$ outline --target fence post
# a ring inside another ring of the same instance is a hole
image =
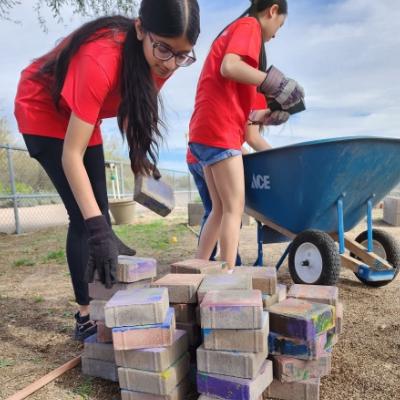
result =
[[[15,180],[13,164],[12,157],[12,150],[9,144],[6,145],[7,153],[8,167],[9,171],[10,181],[10,186],[12,194],[14,212],[15,224],[16,229],[15,232],[17,234],[21,233],[18,205],[16,188],[15,184]]]
[[[190,172],[187,173],[188,181],[188,202],[191,202],[192,201],[191,184],[191,176]]]

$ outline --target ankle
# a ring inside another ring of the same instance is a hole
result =
[[[88,305],[79,305],[78,311],[80,316],[83,317],[88,316],[90,313],[90,306]]]

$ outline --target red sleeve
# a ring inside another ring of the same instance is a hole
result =
[[[105,99],[111,90],[112,86],[110,81],[104,70],[92,56],[88,55],[75,56],[71,61],[65,80],[61,95],[65,100],[73,113],[86,122],[93,125],[98,121],[99,114]]]
[[[262,42],[261,28],[257,20],[253,18],[247,18],[238,23],[231,34],[231,37],[225,52],[226,54],[231,53],[236,54],[244,58],[247,63],[257,69],[259,65],[259,60]]]

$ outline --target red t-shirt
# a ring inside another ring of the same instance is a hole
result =
[[[63,86],[58,111],[51,96],[50,89],[52,81],[49,77],[46,82],[35,80],[33,76],[41,66],[41,61],[34,62],[22,71],[15,101],[15,114],[20,132],[28,134],[64,139],[71,112],[87,123],[94,125],[94,130],[89,142],[89,147],[102,143],[100,124],[102,119],[116,117],[121,100],[120,93],[120,84],[122,53],[122,46],[124,39],[124,34],[117,34],[104,37],[82,45],[79,50],[71,59]],[[166,80],[154,76],[155,83],[159,90]]]
[[[250,65],[255,68],[259,68],[259,59],[262,42],[262,34],[259,22],[254,17],[244,17],[231,24],[219,38],[213,43],[204,65],[198,85],[194,112],[191,119],[189,141],[222,148],[240,149],[244,141],[244,132],[248,117],[254,103],[257,92],[256,86],[243,84],[223,77],[220,72],[221,63],[225,55],[231,53],[239,55]]]

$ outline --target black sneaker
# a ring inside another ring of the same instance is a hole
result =
[[[124,243],[121,240],[115,233],[116,232],[112,231],[113,236],[116,243],[117,244],[118,252],[119,255],[131,256],[135,256],[136,252],[136,250],[129,247]]]
[[[75,326],[74,339],[79,341],[83,341],[90,336],[91,336],[96,333],[97,333],[97,326],[95,321],[90,320],[90,316],[89,315],[81,317],[79,312],[78,311],[75,315],[76,324]]]

